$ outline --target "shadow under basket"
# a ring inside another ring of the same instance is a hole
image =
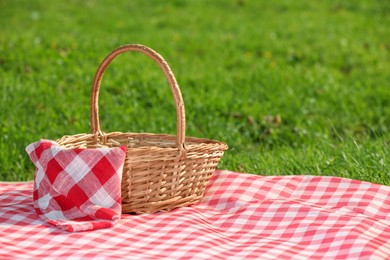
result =
[[[119,47],[109,54],[99,66],[94,79],[91,97],[91,133],[64,136],[56,141],[62,146],[69,148],[90,148],[127,146],[126,155],[123,171],[121,187],[123,213],[151,213],[161,211],[166,212],[176,208],[190,205],[198,202],[202,197],[207,184],[219,161],[228,147],[225,143],[213,140],[185,136],[185,112],[181,92],[174,76],[168,65],[160,55],[151,49],[142,45],[130,44]],[[159,65],[168,81],[176,105],[177,123],[177,135],[142,133],[129,133],[115,132],[105,133],[101,131],[98,113],[98,98],[101,81],[104,73],[110,62],[118,55],[127,51],[138,51],[153,59]]]

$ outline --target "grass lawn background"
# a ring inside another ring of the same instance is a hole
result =
[[[89,132],[89,103],[92,78],[99,63],[112,49],[127,43],[142,43],[158,51],[169,63],[179,82],[185,103],[188,136],[203,137],[225,141],[230,146],[218,168],[265,175],[303,174],[340,176],[390,185],[389,143],[390,139],[390,1],[244,1],[52,1],[0,0],[0,181],[32,180],[35,169],[24,150],[27,145],[42,138],[56,139],[66,134]],[[153,62],[141,54],[129,53],[118,57],[109,68],[103,80],[99,101],[102,130],[163,133],[175,133],[175,110],[168,86],[161,72]]]

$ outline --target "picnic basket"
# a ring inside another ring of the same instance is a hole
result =
[[[102,62],[97,69],[92,86],[90,115],[91,133],[64,136],[56,141],[62,146],[69,148],[89,148],[127,146],[121,184],[122,206],[122,213],[151,213],[161,211],[170,211],[175,208],[191,205],[199,201],[202,197],[208,181],[227,147],[225,143],[213,140],[185,136],[185,126],[186,126],[184,105],[181,93],[175,77],[166,61],[155,51],[145,46],[137,44],[128,44],[113,50]],[[147,133],[117,132],[104,133],[100,128],[98,99],[100,87],[103,75],[110,62],[118,55],[128,51],[136,51],[144,54],[156,62],[164,73],[172,93],[176,107],[177,135]]]

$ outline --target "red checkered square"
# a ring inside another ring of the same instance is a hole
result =
[[[52,158],[52,159],[48,161],[46,166],[45,168],[45,172],[47,177],[50,182],[50,183],[54,184],[59,174],[64,170],[61,166],[56,159],[57,158]]]
[[[111,177],[111,176],[104,174],[103,175],[104,171],[115,171],[110,161],[106,157],[102,157],[104,158],[101,158],[92,170],[92,171],[102,185],[104,185]]]
[[[99,228],[113,226],[120,217],[121,211],[121,180],[126,147],[91,149],[69,149],[61,147],[55,142],[48,140],[42,140],[28,146],[26,150],[36,167],[33,197],[33,204],[37,214],[47,222],[68,231],[82,231]]]

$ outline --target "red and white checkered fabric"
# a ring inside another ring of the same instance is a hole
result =
[[[141,215],[122,215],[122,219],[113,228],[96,230],[91,232],[64,233],[40,220],[33,211],[31,192],[32,183],[0,183],[0,259],[18,258],[41,259],[273,259],[390,259],[390,187],[354,180],[332,177],[310,176],[273,176],[267,177],[224,171],[218,171],[213,174],[203,199],[198,205],[176,209],[173,212]]]
[[[55,141],[43,140],[28,145],[26,150],[36,167],[33,192],[33,205],[36,212],[43,220],[62,229],[70,232],[91,230],[113,226],[121,216],[121,180],[126,147],[89,149],[70,149],[59,146]]]

